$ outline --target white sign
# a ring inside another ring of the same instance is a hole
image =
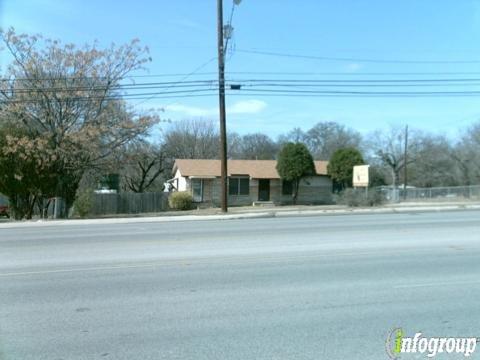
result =
[[[369,183],[369,165],[358,165],[353,167],[353,186],[356,187],[368,187]]]

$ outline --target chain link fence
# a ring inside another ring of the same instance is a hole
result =
[[[386,200],[390,202],[409,201],[473,201],[480,200],[480,185],[474,185],[470,186],[443,187],[419,188],[410,187],[406,189],[400,188],[394,189],[390,187],[380,187],[376,189],[384,195]]]

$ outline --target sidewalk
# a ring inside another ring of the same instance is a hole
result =
[[[387,204],[379,207],[357,208],[348,207],[343,205],[297,206],[250,207],[231,207],[228,214],[224,214],[217,208],[182,211],[172,211],[155,214],[140,214],[135,216],[86,219],[48,220],[12,221],[0,222],[0,228],[55,226],[109,224],[148,223],[187,221],[224,220],[280,217],[299,216],[317,216],[363,214],[400,213],[417,212],[445,211],[466,210],[480,210],[480,202],[408,202],[410,203]]]

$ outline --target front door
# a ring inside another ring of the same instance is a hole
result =
[[[269,201],[270,199],[270,179],[259,179],[258,197],[258,201]]]

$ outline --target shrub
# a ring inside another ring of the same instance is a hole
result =
[[[74,214],[82,218],[88,216],[91,212],[93,205],[93,191],[90,189],[86,189],[78,192],[73,205],[74,209]]]
[[[342,192],[338,196],[337,194],[336,203],[346,205],[352,207],[356,207],[377,206],[383,204],[385,199],[383,195],[379,192],[373,189],[369,189],[368,194],[366,193],[365,189],[356,189],[348,188]]]
[[[169,200],[169,204],[170,208],[177,210],[187,210],[192,209],[193,198],[191,194],[187,192],[175,192],[170,195]]]

